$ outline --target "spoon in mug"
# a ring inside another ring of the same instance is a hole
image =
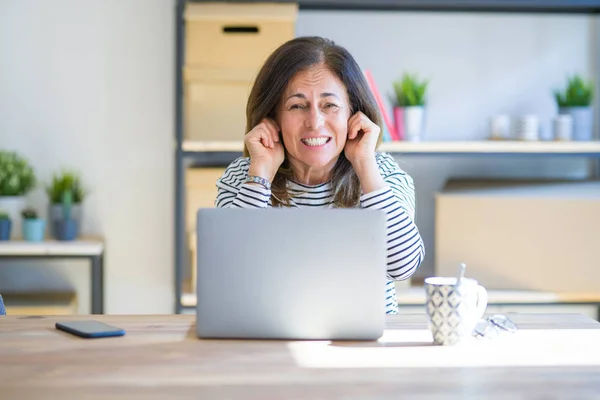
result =
[[[461,281],[465,274],[466,266],[466,264],[465,263],[461,263],[459,266],[459,271],[456,286],[457,284],[457,286],[461,284]]]

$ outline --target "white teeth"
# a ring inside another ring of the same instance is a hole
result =
[[[319,138],[314,138],[302,139],[302,142],[307,145],[310,146],[317,146],[324,145],[328,140],[329,139],[325,137],[321,137]]]

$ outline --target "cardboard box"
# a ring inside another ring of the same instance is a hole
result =
[[[187,67],[206,68],[227,68],[256,70],[264,61],[272,51],[295,36],[295,26],[298,10],[297,4],[291,3],[284,4],[266,3],[199,3],[187,2],[185,14],[185,59],[184,63]]]
[[[242,71],[237,72],[186,68],[184,72],[184,130],[186,139],[191,140],[222,141],[242,141],[246,132],[246,104],[254,79],[252,74]]]
[[[186,230],[195,232],[196,222],[196,215],[199,208],[210,208],[214,207],[214,203],[217,195],[216,181],[223,175],[225,168],[188,168],[185,173],[186,201]]]
[[[436,216],[435,243],[436,275],[455,276],[460,262],[467,263],[467,275],[477,280],[488,289],[520,289],[559,292],[600,292],[600,182],[556,182],[540,181],[518,182],[502,182],[454,180],[448,182],[442,191],[436,195]]]
[[[190,270],[188,286],[191,292],[195,292],[196,284],[196,217],[198,209],[203,208],[213,208],[218,191],[216,185],[216,181],[221,177],[226,168],[188,168],[185,173],[186,201],[186,218],[185,216],[186,226],[187,240],[189,252]]]
[[[186,140],[223,141],[242,141],[246,131],[246,108],[247,100],[257,74],[267,57],[278,47],[295,36],[295,24],[298,8],[296,4],[255,3],[251,4],[229,3],[187,3],[185,16],[186,24],[184,82],[184,131]]]

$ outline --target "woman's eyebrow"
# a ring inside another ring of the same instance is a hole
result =
[[[320,95],[321,98],[328,97],[335,97],[341,100],[341,99],[337,94],[328,92],[325,92]]]
[[[337,95],[337,94],[329,92],[323,92],[325,93],[321,93],[320,97],[322,98],[327,97],[335,97],[339,99],[341,98]],[[304,94],[300,93],[295,93],[291,95],[284,101],[290,100],[288,99],[295,97],[303,99],[307,99],[307,98]]]
[[[287,98],[286,97],[286,101],[294,97],[297,97],[302,99],[306,99],[306,96],[304,94],[300,93],[295,93],[291,95]]]

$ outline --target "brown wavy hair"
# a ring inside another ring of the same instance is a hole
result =
[[[381,128],[381,119],[379,110],[368,85],[360,68],[350,53],[344,48],[327,39],[319,37],[298,37],[283,44],[269,56],[259,71],[248,99],[246,111],[247,121],[246,132],[250,131],[266,117],[276,119],[277,109],[288,83],[298,72],[306,70],[315,65],[324,64],[346,87],[350,105],[350,115],[360,111]],[[354,170],[342,151],[332,173],[333,202],[335,207],[344,208],[352,208],[358,206],[361,192],[358,178]],[[288,181],[294,177],[287,156],[276,174],[272,183],[272,206],[289,206],[290,196],[288,189]],[[244,156],[249,157],[248,149],[244,147]],[[377,144],[381,144],[382,136],[381,132]]]

